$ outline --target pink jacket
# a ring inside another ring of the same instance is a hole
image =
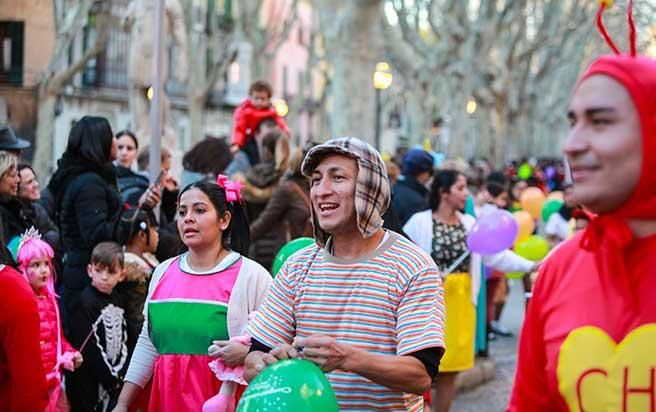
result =
[[[37,306],[40,319],[40,346],[43,365],[48,385],[50,387],[60,382],[60,377],[58,361],[61,355],[67,352],[77,352],[67,341],[64,337],[55,300],[50,298],[46,293],[42,293],[36,295]]]

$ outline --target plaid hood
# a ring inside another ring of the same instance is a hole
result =
[[[320,145],[313,147],[307,154],[301,167],[302,174],[309,177],[324,157],[328,155],[339,154],[356,159],[358,166],[358,173],[356,183],[355,205],[358,229],[365,237],[369,237],[376,233],[383,225],[382,216],[389,207],[390,199],[390,186],[385,164],[377,150],[368,144],[356,138],[350,137],[343,137],[330,140]],[[319,227],[317,219],[312,208],[311,212],[315,239],[318,245],[324,247],[330,235]]]

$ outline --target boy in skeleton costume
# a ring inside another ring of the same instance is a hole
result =
[[[111,242],[102,242],[95,247],[87,271],[93,282],[81,294],[79,305],[71,315],[71,342],[83,355],[86,361],[85,365],[68,376],[66,382],[67,394],[73,411],[107,411],[113,409],[119,394],[129,358],[127,343],[128,334],[123,303],[118,294],[114,292],[114,286],[124,278],[124,260],[121,248],[118,244]]]

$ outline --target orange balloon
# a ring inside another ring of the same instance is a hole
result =
[[[533,218],[529,212],[522,210],[520,210],[513,213],[518,225],[518,234],[515,243],[516,244],[526,239],[532,235],[535,228],[535,222]]]
[[[522,209],[526,211],[535,219],[539,219],[541,215],[542,208],[546,200],[544,193],[536,187],[530,187],[525,189],[520,198],[520,202]]]
[[[562,201],[564,201],[564,195],[562,191],[553,191],[547,196],[547,200],[551,200],[554,199]]]

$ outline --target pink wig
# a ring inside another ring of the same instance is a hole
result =
[[[16,256],[20,271],[27,280],[27,270],[31,261],[35,259],[40,259],[47,258],[51,276],[49,277],[46,288],[49,295],[55,297],[54,282],[55,273],[53,264],[54,252],[51,246],[44,241],[35,237],[31,237],[20,243]]]

